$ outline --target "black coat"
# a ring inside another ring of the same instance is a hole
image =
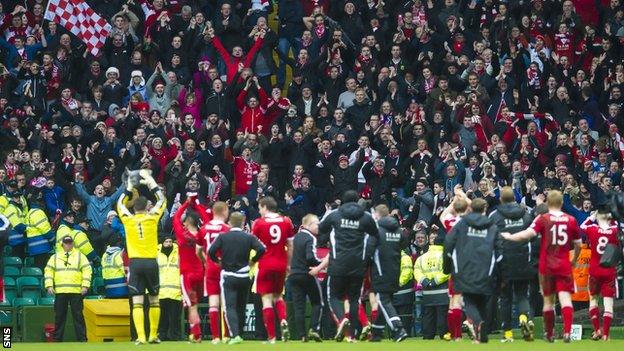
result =
[[[377,292],[393,293],[399,290],[399,280],[401,268],[401,250],[404,245],[405,241],[402,231],[398,222],[394,217],[389,216],[380,219],[377,224],[379,228],[379,238],[370,238],[371,244],[375,247],[371,272],[371,287],[372,291]]]
[[[307,230],[303,229],[293,237],[293,249],[290,273],[293,274],[308,274],[310,268],[319,265],[321,261],[318,257],[316,251],[317,241],[315,236]]]
[[[362,207],[356,203],[350,202],[342,205],[337,209],[326,215],[319,225],[319,244],[330,242],[329,264],[327,272],[329,276],[350,276],[363,277],[365,270],[365,263],[369,260],[366,256],[366,246],[367,236],[378,237],[379,233],[378,227],[370,214],[364,211]]]
[[[506,240],[502,242],[503,256],[501,263],[501,271],[503,280],[525,280],[534,278],[537,273],[537,260],[539,251],[537,240],[532,240],[528,242],[515,242]],[[501,232],[509,232],[513,234],[525,229],[531,224],[533,217],[526,209],[515,203],[499,205],[497,209],[491,213],[489,217],[498,227]]]
[[[386,203],[391,197],[391,185],[393,182],[391,178],[396,178],[398,177],[385,172],[381,176],[373,171],[373,167],[374,167],[372,162],[368,162],[368,163],[364,165],[362,171],[365,177],[367,185],[370,187],[371,193],[371,199],[373,204],[377,204]]]
[[[444,245],[445,273],[452,273],[455,290],[460,293],[468,293],[489,295],[493,293],[494,273],[495,263],[502,258],[502,244],[497,225],[489,218],[483,215],[475,213],[469,213],[460,220],[446,236]]]
[[[335,198],[340,198],[345,191],[350,190],[357,189],[358,177],[359,170],[361,169],[364,158],[364,156],[360,155],[355,163],[343,169],[338,166],[332,169],[333,183],[333,194]],[[364,148],[360,151],[364,154]]]

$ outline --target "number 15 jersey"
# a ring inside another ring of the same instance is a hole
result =
[[[571,275],[572,271],[569,255],[571,244],[580,241],[578,226],[575,218],[560,211],[551,211],[535,218],[531,226],[541,239],[539,263],[539,273],[546,276],[564,276]]]
[[[287,266],[287,240],[293,237],[293,233],[294,229],[291,220],[287,217],[272,213],[256,220],[252,226],[252,232],[263,244],[266,248],[265,254],[260,258],[258,268],[262,270],[279,271],[285,271]]]

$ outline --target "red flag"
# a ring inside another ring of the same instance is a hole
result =
[[[96,56],[100,49],[104,44],[111,30],[111,26],[101,17],[83,0],[49,0],[44,18],[50,21],[56,22],[85,42],[90,53]]]

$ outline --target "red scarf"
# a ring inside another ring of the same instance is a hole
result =
[[[537,89],[541,88],[541,85],[539,72],[537,69],[529,68],[527,70],[528,85],[533,88]]]
[[[9,179],[14,179],[15,175],[17,172],[19,168],[19,167],[16,163],[10,164],[6,162],[5,163],[4,165],[6,170],[8,180]]]
[[[367,58],[360,54],[357,58],[358,61],[363,64],[369,64],[372,60],[372,56],[370,56]]]
[[[414,4],[412,7],[412,11],[413,23],[417,26],[423,26],[428,23],[427,22],[426,13],[423,6],[418,7]]]
[[[315,26],[314,30],[317,37],[320,38],[324,35],[325,31],[325,26],[323,25],[318,25],[316,26]]]
[[[210,198],[211,202],[216,202],[219,200],[219,196],[220,192],[222,189],[222,183],[220,179],[220,172],[218,172],[213,176],[211,178],[215,185],[215,188],[214,192]]]
[[[430,93],[435,87],[436,81],[434,77],[430,77],[432,78],[426,79],[424,81],[424,85],[425,91],[426,93]]]
[[[302,186],[302,175],[298,175],[294,174],[293,175],[292,185],[293,189],[300,189]]]

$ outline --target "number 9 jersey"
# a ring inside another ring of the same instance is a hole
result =
[[[256,236],[263,244],[266,248],[265,254],[260,258],[258,268],[268,270],[285,271],[287,264],[287,241],[292,238],[294,229],[291,220],[287,217],[272,213],[270,213],[265,216],[258,219],[252,224],[252,234]]]
[[[541,237],[539,264],[539,274],[546,276],[571,276],[572,272],[572,267],[570,262],[569,253],[573,243],[580,243],[579,229],[575,218],[560,211],[551,210],[549,212],[536,217],[530,227]]]

